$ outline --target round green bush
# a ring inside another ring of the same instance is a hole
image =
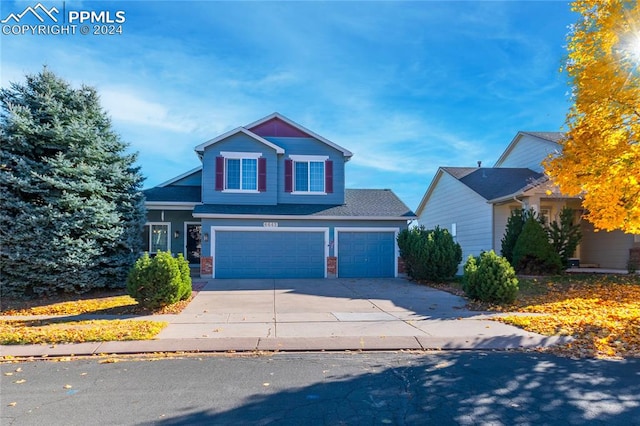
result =
[[[456,243],[448,231],[437,226],[433,229],[427,229],[423,226],[402,230],[399,234],[397,239],[400,255],[404,260],[407,273],[413,280],[425,280],[438,282],[448,280],[455,276],[458,266],[462,259],[462,251],[460,245]]]
[[[172,304],[189,297],[191,292],[191,280],[188,276],[188,283],[184,277],[184,266],[181,271],[181,262],[168,252],[159,252],[151,259],[147,253],[138,259],[130,271],[127,281],[127,291],[140,305],[146,308],[154,309]]]
[[[470,298],[486,302],[495,303],[513,303],[517,296],[519,288],[514,269],[504,257],[498,256],[493,250],[488,252],[484,252],[477,258],[470,256],[464,266],[463,285],[463,289]]]

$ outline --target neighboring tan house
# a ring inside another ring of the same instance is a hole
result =
[[[398,249],[395,237],[417,216],[389,189],[345,189],[345,165],[352,156],[351,152],[279,114],[275,113],[247,125],[233,129],[194,148],[203,165],[145,191],[148,223],[145,229],[146,249],[151,253],[163,250],[185,254],[191,264],[200,265],[200,275],[218,278],[302,278],[343,277],[398,277]]]
[[[477,255],[482,251],[494,250],[498,255],[501,250],[501,242],[511,210],[531,207],[548,221],[557,220],[564,205],[573,208],[581,225],[583,237],[574,257],[579,259],[581,265],[611,269],[627,269],[630,248],[640,245],[640,239],[636,236],[617,231],[611,232],[603,231],[595,232],[592,224],[580,218],[583,212],[580,199],[563,196],[543,173],[542,161],[550,154],[562,149],[558,143],[563,133],[555,132],[519,132],[512,141],[493,167],[440,167],[417,208],[418,222],[430,229],[437,225],[450,230],[463,251],[463,263],[469,255]]]

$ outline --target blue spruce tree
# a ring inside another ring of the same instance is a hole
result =
[[[0,268],[0,296],[34,296],[65,292],[84,292],[97,288],[124,287],[128,271],[141,251],[141,236],[145,218],[144,200],[141,190],[143,178],[135,164],[136,156],[126,152],[127,146],[112,129],[110,119],[100,105],[98,93],[91,87],[74,88],[45,68],[39,74],[27,76],[24,84],[13,83],[9,88],[0,90]]]

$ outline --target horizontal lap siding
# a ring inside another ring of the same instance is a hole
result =
[[[496,164],[495,167],[514,168],[528,168],[540,172],[544,170],[541,163],[548,155],[553,153],[557,150],[558,145],[552,142],[547,141],[528,135],[523,135],[517,142],[509,153],[500,164]]]
[[[454,239],[460,244],[463,252],[463,259],[461,266],[469,255],[478,255],[481,251],[493,249],[492,230],[492,206],[481,196],[448,174],[444,172],[436,184],[418,222],[430,230],[437,226],[452,231],[452,223],[456,223],[457,235]],[[460,265],[459,272],[463,271]]]

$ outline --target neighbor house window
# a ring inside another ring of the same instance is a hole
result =
[[[144,228],[144,250],[150,253],[156,253],[159,251],[169,251],[168,238],[170,225],[167,223],[147,223]]]
[[[261,157],[261,153],[233,152],[221,152],[222,156],[217,158],[216,163],[216,189],[218,190],[234,192],[238,191],[259,192],[266,191],[266,159]]]
[[[285,180],[287,177],[287,168],[291,167],[291,181],[292,179],[291,191],[285,192],[316,194],[323,194],[332,192],[332,163],[327,157],[321,156],[302,156],[292,155],[288,161],[292,165],[285,167]]]

